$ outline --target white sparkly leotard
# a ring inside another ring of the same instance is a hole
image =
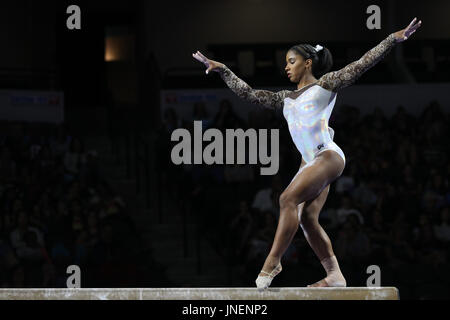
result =
[[[284,103],[283,113],[288,125],[291,136],[296,146],[306,163],[312,161],[316,155],[326,150],[333,150],[339,154],[345,163],[345,156],[342,150],[334,141],[329,131],[328,122],[335,103],[337,94],[334,92],[324,89],[317,85],[313,84],[300,89],[303,91],[297,98],[285,97]]]
[[[288,125],[292,139],[306,163],[310,162],[320,153],[326,150],[332,150],[338,153],[345,162],[345,156],[342,150],[333,140],[333,130],[327,125],[336,100],[337,92],[341,89],[348,86],[354,82],[366,71],[382,59],[392,48],[396,43],[394,34],[390,34],[386,39],[363,55],[360,59],[349,64],[340,70],[327,73],[316,82],[294,91],[284,90],[277,92],[252,89],[249,85],[239,78],[226,66],[220,69],[219,73],[227,85],[240,97],[247,101],[271,108],[283,108],[283,113]]]

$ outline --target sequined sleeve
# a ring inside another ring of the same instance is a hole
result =
[[[378,45],[367,52],[358,60],[349,64],[343,68],[337,71],[327,73],[320,78],[317,84],[324,88],[335,92],[352,84],[365,72],[372,67],[386,56],[394,46],[396,42],[394,33],[392,33]]]
[[[284,98],[291,92],[288,90],[283,90],[276,92],[265,90],[260,90],[251,88],[246,82],[236,76],[228,67],[225,66],[218,71],[221,77],[225,82],[229,88],[241,98],[250,103],[259,104],[272,109],[282,108],[284,102]]]

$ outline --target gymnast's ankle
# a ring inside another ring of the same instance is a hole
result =
[[[261,271],[264,271],[269,273],[279,265],[281,259],[279,257],[271,256],[269,255],[266,259],[263,267]]]

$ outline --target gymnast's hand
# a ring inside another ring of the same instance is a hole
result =
[[[415,17],[411,22],[406,28],[395,33],[394,32],[395,39],[396,37],[396,42],[402,42],[408,39],[421,25],[421,19],[418,23],[414,24],[417,19]]]
[[[224,64],[221,63],[216,61],[211,60],[207,58],[201,53],[198,50],[197,53],[193,54],[193,57],[199,61],[205,64],[206,68],[207,66],[206,74],[209,74],[210,71],[214,71],[218,72],[219,70],[220,69],[224,67]]]

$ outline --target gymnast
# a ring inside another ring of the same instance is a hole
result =
[[[387,55],[395,44],[407,40],[422,24],[415,17],[406,28],[391,34],[376,46],[364,54],[360,59],[349,64],[338,71],[328,72],[332,66],[332,55],[328,49],[320,45],[313,46],[308,44],[295,45],[287,51],[285,70],[290,81],[298,85],[296,90],[283,90],[276,92],[253,89],[246,83],[235,75],[225,64],[208,59],[198,51],[192,56],[207,66],[206,75],[211,71],[217,71],[228,87],[244,100],[273,109],[282,108],[283,114],[287,122],[292,139],[302,156],[302,160],[299,170],[279,198],[280,214],[273,244],[260,273],[255,281],[258,289],[265,289],[269,287],[274,277],[282,270],[281,259],[291,242],[300,225],[307,240],[326,272],[326,277],[307,287],[346,287],[347,283],[340,269],[329,238],[319,223],[319,215],[328,195],[330,184],[342,174],[345,166],[345,156],[342,150],[333,140],[333,130],[327,125],[335,103],[338,91],[354,83],[361,75]]]

